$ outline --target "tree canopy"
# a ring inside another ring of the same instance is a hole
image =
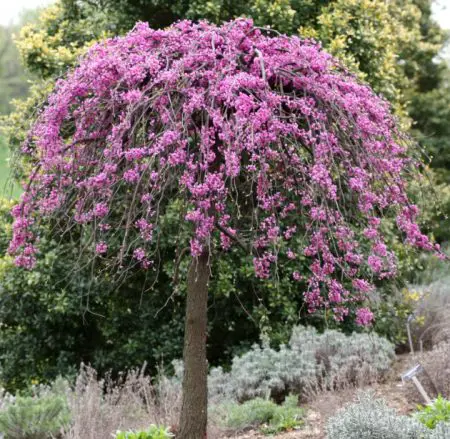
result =
[[[402,176],[412,160],[407,153],[407,141],[396,128],[388,103],[375,96],[367,86],[358,83],[316,44],[296,38],[264,36],[250,21],[238,20],[219,28],[203,23],[182,22],[166,31],[155,31],[141,23],[126,37],[96,44],[67,79],[61,80],[22,148],[36,160],[24,198],[14,209],[14,233],[10,247],[18,265],[31,269],[34,265],[40,218],[55,215],[63,234],[80,224],[84,247],[103,259],[111,256],[121,270],[127,262],[148,270],[156,261],[160,217],[171,200],[180,200],[184,207],[184,218],[191,227],[190,252],[195,258],[212,245],[216,232],[224,252],[236,243],[254,255],[255,276],[267,278],[283,253],[294,265],[300,253],[310,259],[308,278],[294,270],[293,279],[306,284],[305,298],[311,310],[324,306],[333,308],[339,319],[347,312],[345,304],[352,296],[342,280],[351,281],[351,288],[363,297],[373,287],[363,279],[369,272],[382,278],[395,275],[395,256],[387,250],[380,226],[382,212],[398,206],[397,225],[409,243],[431,251],[435,247],[416,225],[417,208],[408,201]],[[118,230],[123,231],[121,239],[116,238]]]

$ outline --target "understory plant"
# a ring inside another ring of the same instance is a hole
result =
[[[411,326],[417,348],[423,347],[430,348],[444,342],[450,342],[450,290],[449,286],[450,280],[448,273],[444,274],[437,272],[434,279],[430,283],[426,284],[415,285],[411,287],[420,298],[414,310],[415,319],[412,321]]]
[[[431,350],[423,352],[420,358],[420,362],[426,371],[433,384],[436,393],[441,395],[448,400],[450,397],[450,370],[449,366],[450,350],[450,342],[446,342],[440,343]],[[437,396],[435,393],[433,396]]]
[[[373,394],[369,393],[360,393],[357,397],[356,401],[342,410],[329,420],[326,426],[327,439],[422,439],[427,438],[430,431],[418,421],[408,416],[399,416],[394,409],[389,408],[383,400],[375,398]]]
[[[64,380],[59,379],[51,386],[38,386],[31,389],[32,395],[11,397],[7,400],[0,411],[0,432],[4,434],[7,439],[39,439],[60,438],[71,423],[71,417],[67,401],[68,386]]]
[[[236,403],[226,403],[218,406],[213,409],[213,416],[221,427],[231,431],[241,431],[252,428],[258,428],[264,433],[269,434],[273,434],[298,428],[305,422],[303,420],[305,413],[304,409],[298,407],[298,396],[288,396],[282,405],[278,405],[269,399],[257,398],[247,401],[242,404]]]
[[[439,395],[432,403],[425,406],[418,406],[419,411],[416,414],[416,418],[423,424],[428,428],[433,429],[440,423],[450,423],[450,402]]]
[[[321,390],[331,390],[375,382],[387,372],[395,356],[394,347],[389,341],[375,334],[357,333],[346,335],[336,330],[327,330],[322,333],[311,327],[296,326],[293,330],[289,344],[276,350],[266,345],[260,346],[256,345],[244,355],[234,358],[229,372],[224,372],[222,368],[212,368],[209,377],[209,391],[212,400],[224,398],[244,401],[269,395],[273,398],[281,399],[290,392],[307,397]]]
[[[169,439],[174,436],[167,427],[159,426],[155,425],[151,425],[147,430],[139,431],[126,431],[128,432],[121,431],[117,431],[115,435],[115,439]]]
[[[83,365],[77,378],[75,386],[69,397],[69,403],[72,420],[70,427],[66,433],[65,439],[111,439],[112,435],[120,429],[123,434],[152,431],[152,434],[161,434],[165,430],[160,426],[169,426],[176,425],[180,410],[180,386],[162,375],[153,384],[149,376],[144,375],[141,370],[133,370],[120,374],[115,380],[110,376],[100,380],[93,368]],[[149,429],[149,425],[157,426]]]
[[[430,432],[429,439],[446,439],[450,438],[450,424],[446,423],[439,423],[434,430],[433,429],[431,433]]]

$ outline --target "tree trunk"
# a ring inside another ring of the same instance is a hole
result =
[[[176,439],[206,439],[207,419],[207,364],[206,351],[208,284],[210,274],[209,257],[209,252],[206,251],[196,259],[192,259],[187,278],[187,291],[185,325],[184,346],[184,373],[182,390],[183,394],[179,433]]]

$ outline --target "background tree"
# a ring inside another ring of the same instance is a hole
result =
[[[41,223],[80,244],[80,253],[92,254],[91,272],[107,273],[118,285],[126,279],[129,266],[149,271],[149,282],[159,273],[159,239],[165,233],[161,219],[173,203],[179,203],[183,215],[178,229],[190,237],[190,259],[186,282],[183,397],[179,438],[198,438],[206,435],[207,403],[207,370],[206,351],[208,294],[212,260],[234,244],[253,257],[254,274],[261,279],[277,278],[279,260],[293,267],[292,277],[299,284],[309,311],[325,308],[339,321],[353,311],[358,325],[370,325],[373,315],[363,304],[375,286],[366,279],[391,277],[396,275],[395,255],[387,248],[382,217],[391,212],[406,243],[430,251],[440,248],[421,233],[416,222],[418,208],[408,200],[406,175],[418,164],[410,155],[408,141],[397,128],[388,104],[344,70],[315,43],[294,38],[266,36],[249,21],[239,20],[217,27],[204,23],[181,22],[165,31],[156,31],[141,23],[127,37],[107,40],[94,46],[65,80],[60,80],[21,149],[30,156],[33,169],[22,201],[12,210],[15,220],[9,250],[18,266],[30,269],[36,265]],[[303,266],[297,255],[305,255],[310,273],[304,276],[296,269]],[[178,261],[186,251],[177,247]]]
[[[20,62],[18,50],[14,41],[14,35],[18,33],[23,23],[33,19],[35,15],[33,11],[26,11],[20,16],[18,24],[6,26],[0,26],[0,117],[8,114],[16,106],[10,102],[14,99],[22,99],[26,97],[29,87],[29,78],[25,71],[24,67]],[[17,196],[20,192],[15,184],[8,178],[11,174],[11,169],[9,165],[9,150],[6,140],[0,131],[0,195],[8,197]]]
[[[420,32],[420,10],[410,1],[382,2],[367,0],[337,0],[332,2],[326,7],[321,9],[317,19],[318,26],[304,27],[299,28],[300,34],[309,35],[321,41],[328,50],[340,59],[364,80],[371,84],[373,88],[399,107],[403,104],[404,91],[411,86],[411,82],[415,79],[413,74],[409,78],[405,71],[405,64],[411,64],[410,58],[416,56],[418,51],[421,51],[422,36]],[[431,49],[439,50],[437,45]]]
[[[17,49],[13,41],[13,33],[18,28],[10,27],[0,26],[0,88],[2,92],[0,99],[0,114],[7,114],[11,109],[10,102],[13,97],[19,98],[26,95],[28,88],[27,80],[24,69],[19,60]]]

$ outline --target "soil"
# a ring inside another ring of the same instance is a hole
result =
[[[277,435],[272,437],[279,439],[325,439],[325,426],[328,418],[334,415],[347,404],[351,403],[354,399],[356,394],[360,389],[353,388],[349,388],[341,391],[327,392],[319,395],[305,407],[307,409],[307,413],[304,426],[298,430]],[[417,362],[410,354],[405,354],[397,357],[396,361],[393,365],[391,370],[383,382],[368,386],[362,388],[365,390],[370,390],[374,392],[376,396],[384,399],[389,406],[397,410],[398,413],[404,415],[408,414],[415,410],[418,404],[423,404],[420,395],[410,382],[403,383],[400,376]],[[227,436],[237,439],[260,439],[269,437],[257,431],[249,431],[242,434],[233,436]]]

